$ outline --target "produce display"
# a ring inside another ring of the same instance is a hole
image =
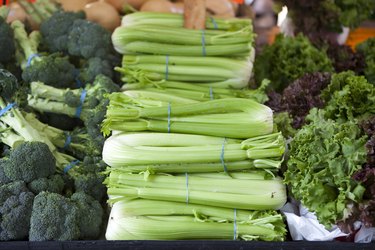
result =
[[[241,6],[228,0],[206,2],[205,29],[187,29],[184,25],[184,1],[152,0],[100,1],[20,0],[0,9],[0,241],[141,240],[210,240],[287,241],[306,238],[294,235],[309,215],[311,232],[322,229],[346,235],[345,241],[371,241],[372,233],[364,240],[355,237],[375,229],[375,38],[371,38],[353,47],[333,43],[327,32],[340,32],[342,26],[355,27],[370,16],[375,8],[371,1],[274,1],[288,5],[297,33],[293,36],[279,34],[273,42],[255,53],[256,36],[251,18],[234,18]],[[288,214],[291,208],[302,224],[293,225]]]

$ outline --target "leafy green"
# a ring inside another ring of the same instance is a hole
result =
[[[271,82],[270,86],[276,91],[280,92],[293,81],[300,77],[306,73],[321,72],[332,72],[333,68],[330,60],[325,52],[319,50],[312,45],[308,39],[301,34],[293,38],[280,35],[277,36],[275,41],[271,46],[266,46],[261,54],[255,59],[254,72],[256,82],[260,84],[263,79],[268,78]]]
[[[366,42],[361,43],[356,47],[357,51],[358,51],[365,55],[365,59],[366,65],[364,72],[368,81],[372,83],[373,84],[375,84],[375,38],[370,38],[365,41]]]

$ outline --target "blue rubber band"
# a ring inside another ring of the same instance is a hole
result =
[[[66,138],[63,148],[65,150],[68,148],[71,143],[71,139],[72,139],[71,135],[66,133]]]
[[[211,16],[210,15],[210,19],[214,26],[214,29],[218,29],[218,25],[215,19]]]
[[[237,214],[236,212],[236,208],[234,208],[234,222],[233,220],[234,226],[234,233],[233,240],[237,240],[237,223],[236,218]]]
[[[15,103],[11,103],[7,105],[4,109],[0,110],[0,117],[2,116],[10,110],[17,104]]]
[[[28,57],[26,67],[29,67],[31,65],[32,59],[36,57],[40,57],[39,54],[32,54]]]
[[[220,159],[224,169],[224,172],[228,174],[227,167],[224,160],[224,155],[225,149],[226,139],[225,137],[222,145],[222,147]]]
[[[166,64],[165,75],[165,79],[168,80],[169,72],[169,55],[166,55]]]
[[[213,100],[214,99],[213,90],[212,86],[210,86],[209,92],[210,96],[210,100]]]
[[[167,117],[168,121],[167,119],[168,125],[168,133],[170,133],[171,129],[171,105],[172,104],[168,103],[168,119]]]
[[[202,30],[202,55],[205,56],[206,56],[206,52],[205,39],[205,30]]]
[[[63,171],[65,175],[70,169],[71,169],[79,163],[79,160],[75,160],[73,161],[66,166],[65,167]]]
[[[79,78],[80,74],[80,72],[77,68],[74,72],[74,79],[76,83],[76,87],[79,88],[80,88],[84,85],[83,84],[80,80]]]
[[[189,190],[188,177],[188,173],[185,173],[186,179],[186,204],[189,204]]]
[[[75,115],[76,118],[80,118],[80,116],[82,112],[83,105],[87,92],[84,88],[81,93],[80,100],[80,104],[77,108]]]

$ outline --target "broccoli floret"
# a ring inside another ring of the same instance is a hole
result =
[[[82,192],[74,193],[71,197],[71,201],[75,202],[75,203],[78,208],[78,223],[80,231],[80,239],[96,239],[99,235],[101,231],[101,228],[103,220],[103,213],[104,215],[103,209],[98,201],[94,199],[90,196]]]
[[[79,74],[79,79],[84,83],[90,83],[94,81],[96,76],[102,74],[111,78],[113,77],[113,68],[109,61],[107,60],[102,59],[98,57],[94,57],[87,60],[81,69],[80,76]]]
[[[75,203],[68,198],[56,193],[41,192],[35,197],[31,215],[29,237],[30,241],[64,240],[74,240],[79,239],[80,234],[79,225],[79,211]]]
[[[13,74],[8,71],[4,69],[0,69],[0,96],[4,98],[6,101],[10,102],[10,101],[14,95],[18,90],[20,87],[20,86],[17,79]]]
[[[8,164],[10,164],[10,162],[8,158],[1,158],[0,161],[0,186],[8,183],[12,181],[6,176],[6,175],[4,171],[4,166]]]
[[[66,88],[74,86],[74,81],[75,69],[74,65],[70,63],[67,57],[62,57],[58,54],[51,54],[51,55],[40,57],[35,57],[32,61],[31,65],[25,68],[22,74],[22,78],[25,82],[40,81],[52,86],[59,88]]]
[[[4,185],[0,187],[0,241],[17,240],[22,240],[27,238],[30,225],[30,221],[31,213],[33,205],[34,195],[26,187],[25,183],[21,181],[17,181]]]
[[[113,52],[113,49],[111,39],[111,33],[100,25],[86,20],[79,19],[75,20],[71,28],[68,38],[68,52],[70,55],[82,57],[87,59],[94,57],[99,57],[105,59]]]
[[[83,192],[91,196],[100,202],[104,201],[106,197],[106,188],[104,184],[105,176],[102,172],[106,169],[106,164],[102,161],[100,157],[92,157],[86,156],[81,164],[74,169],[74,173],[71,175],[74,181],[75,192]]]
[[[20,180],[27,182],[27,183],[39,178],[45,178],[55,173],[56,169],[56,162],[54,157],[49,148],[45,143],[35,141],[33,142],[25,142],[20,145],[14,149],[12,151],[9,158],[10,164],[4,164],[4,171],[6,175],[9,179],[13,181]]]
[[[33,192],[35,194],[37,194],[43,191],[61,194],[64,188],[65,183],[63,177],[60,175],[53,175],[47,178],[41,178],[34,180],[28,184],[28,186],[29,190]]]
[[[0,19],[0,35],[1,33],[0,40],[0,62],[5,63],[9,62],[10,61],[14,58],[15,52],[15,46],[13,40],[14,40],[14,36],[13,31],[11,28],[1,16]]]
[[[61,240],[95,239],[100,232],[103,216],[103,210],[98,201],[96,201],[91,197],[83,193],[76,193],[72,195],[70,199],[59,194],[46,192],[41,192],[35,197],[31,215],[31,221],[29,235],[29,241]]]
[[[70,12],[65,12],[59,11],[54,13],[51,17],[42,23],[40,27],[41,35],[42,33],[44,43],[48,46],[49,51],[54,52],[61,52],[68,53],[68,35],[71,30],[74,21],[80,19],[85,19],[85,15],[84,12],[76,12],[78,13]]]
[[[41,36],[38,31],[34,31],[28,36],[24,25],[19,21],[14,21],[11,25],[14,31],[15,36],[15,40],[23,52],[20,52],[23,56],[21,61],[19,63],[24,71],[22,75],[23,80],[27,82],[36,81],[42,81],[50,85],[58,87],[70,87],[74,85],[75,71],[75,67],[69,62],[68,57],[62,57],[58,54],[54,54],[43,56],[38,54],[38,47],[40,42]]]

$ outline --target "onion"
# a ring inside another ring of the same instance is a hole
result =
[[[9,12],[6,21],[9,23],[14,22],[12,21],[18,20],[22,22],[24,22],[27,20],[27,16],[28,16],[26,12],[21,5],[16,2],[12,2],[9,6]]]
[[[213,13],[213,15],[218,17],[227,18],[234,17],[235,15],[235,9],[230,0],[206,0],[206,8],[209,12]]]
[[[115,8],[111,5],[105,2],[99,1],[101,2],[94,2],[86,5],[84,9],[84,10],[86,14],[86,18],[87,20],[95,22],[101,25],[105,28],[111,31],[112,31],[121,24],[121,19],[119,14]]]
[[[80,11],[84,9],[85,5],[97,1],[95,0],[60,0],[61,5],[64,10],[67,11],[73,11],[75,12]]]
[[[171,13],[181,13],[181,7],[175,6],[176,5],[166,0],[149,0],[143,4],[140,10],[146,12],[152,12]]]

